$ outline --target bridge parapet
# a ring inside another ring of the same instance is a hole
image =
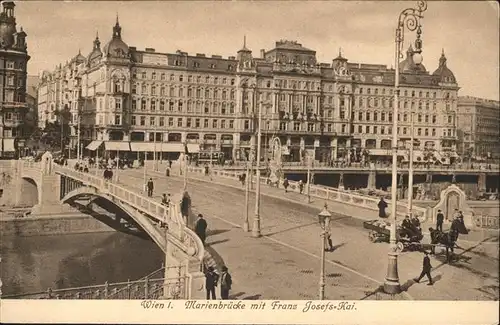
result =
[[[327,200],[339,202],[355,206],[361,206],[374,211],[378,211],[378,207],[379,197],[365,196],[325,186],[315,185],[310,184],[310,196]],[[235,171],[229,171],[213,169],[210,174],[214,177],[226,178],[238,181],[242,172]],[[430,210],[422,207],[413,206],[413,214],[419,217],[423,221],[430,217]],[[397,202],[397,210],[398,216],[403,216],[407,214],[408,207],[406,202]],[[293,181],[289,181],[289,190],[291,191],[300,192],[299,187],[299,182]],[[198,174],[204,174],[204,168],[190,166],[187,171]],[[260,177],[260,183],[263,185],[269,185],[267,177]],[[389,207],[390,208],[391,201],[387,200]],[[248,181],[253,181],[253,177]]]

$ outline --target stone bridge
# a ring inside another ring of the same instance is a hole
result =
[[[175,294],[182,299],[194,299],[204,297],[204,281],[203,266],[209,257],[199,237],[187,226],[183,215],[187,215],[190,211],[181,211],[181,202],[188,193],[182,191],[173,197],[172,204],[168,207],[113,181],[106,181],[102,177],[77,171],[55,164],[50,153],[46,153],[39,164],[20,160],[16,162],[15,175],[22,180],[18,197],[20,201],[33,201],[25,203],[35,203],[31,214],[41,216],[61,212],[67,204],[78,208],[84,213],[98,203],[108,209],[116,211],[114,219],[106,223],[120,230],[123,219],[126,219],[138,229],[146,233],[165,252],[165,286],[164,295],[167,299],[171,296],[166,288],[171,286],[171,282],[176,282],[180,278],[187,279],[180,295]]]

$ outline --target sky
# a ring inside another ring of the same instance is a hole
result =
[[[83,55],[89,54],[97,31],[103,46],[110,40],[117,13],[122,27],[122,37],[127,44],[142,49],[149,47],[155,48],[157,52],[174,52],[180,49],[191,54],[202,53],[210,55],[234,56],[242,46],[244,34],[254,56],[259,56],[260,49],[272,50],[276,41],[282,39],[295,40],[307,47],[316,51],[318,61],[328,63],[339,54],[339,47],[349,62],[383,64],[391,67],[394,63],[394,37],[399,13],[406,8],[416,7],[414,1],[138,1],[16,1],[17,24],[28,34],[29,74],[35,75],[44,70],[49,70],[75,56],[80,49]],[[499,8],[495,1],[429,1],[422,23],[423,64],[431,73],[436,69],[443,48],[449,68],[453,71],[461,89],[458,94],[499,100]],[[406,31],[404,49],[415,39],[415,32]]]

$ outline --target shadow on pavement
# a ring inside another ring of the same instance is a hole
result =
[[[304,224],[293,227],[279,231],[278,231],[271,233],[265,234],[265,236],[270,236],[275,235],[281,233],[282,233],[293,230],[310,226],[310,225],[317,224],[317,222],[312,222],[310,223]]]
[[[241,299],[245,300],[257,300],[261,298],[262,296],[261,294],[255,294],[257,295],[248,296]]]
[[[213,236],[224,233],[230,231],[230,229],[216,229],[212,230],[208,230],[206,234],[208,238],[208,236]]]
[[[206,244],[211,246],[222,243],[227,242],[230,240],[228,239],[221,239],[223,240],[219,240],[208,243]]]

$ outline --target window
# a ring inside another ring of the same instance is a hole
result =
[[[346,133],[346,126],[347,125],[343,124],[341,126],[341,131],[342,133]]]
[[[175,92],[174,87],[170,87],[169,94],[170,97],[174,97],[175,96]]]
[[[121,99],[115,99],[115,109],[117,110],[121,110]]]
[[[186,123],[186,127],[191,128],[192,119],[191,118],[187,118]]]
[[[183,82],[183,75],[180,75],[179,78],[179,82]]]
[[[178,111],[181,112],[183,111],[183,103],[184,102],[180,101],[178,103]]]
[[[382,126],[380,130],[381,135],[382,134],[385,134],[385,127]]]
[[[425,115],[425,122],[428,123],[429,121],[429,115]]]
[[[361,121],[363,120],[363,116],[362,112],[359,112],[358,115],[358,120]]]
[[[209,113],[209,108],[208,103],[205,103],[204,109],[204,113]]]
[[[315,124],[313,123],[308,123],[308,131],[310,132],[314,132],[315,130]]]
[[[247,130],[251,127],[250,126],[249,120],[245,120],[244,123],[244,129]]]
[[[229,120],[229,128],[232,129],[234,128],[234,120]]]
[[[151,126],[155,126],[155,119],[156,121],[155,117],[150,117],[149,120],[149,125]]]
[[[204,119],[204,128],[208,128],[209,126],[209,120],[208,119]]]
[[[155,99],[151,99],[150,108],[151,106],[151,111],[155,111],[156,109],[156,101]]]
[[[408,119],[408,116],[409,115],[405,114],[403,116],[403,120],[405,123]]]
[[[407,133],[407,129],[405,126],[403,129],[403,134],[406,135]]]
[[[142,99],[141,104],[141,110],[145,110],[146,108],[146,99]]]
[[[285,122],[280,122],[279,130],[287,130],[287,123]]]
[[[230,99],[233,100],[235,99],[235,92],[232,90],[230,93]]]
[[[378,113],[376,112],[374,112],[374,121],[377,121],[378,119]]]
[[[159,116],[159,126],[165,126],[165,117],[161,116],[160,118]]]
[[[428,130],[429,132],[428,128],[425,128],[424,131],[424,135],[426,136],[430,135],[429,134]]]
[[[141,88],[141,94],[147,94],[147,86],[143,84]]]
[[[293,126],[293,130],[296,131],[300,131],[300,122],[294,122]]]
[[[165,109],[165,104],[164,100],[161,100],[160,103],[160,109],[159,107],[160,111],[164,111]]]
[[[220,125],[221,129],[225,129],[226,125],[226,121],[225,120],[221,120],[221,121]]]
[[[173,101],[169,101],[169,111],[173,111],[174,107],[174,102]]]
[[[152,72],[152,80],[156,80],[156,72]]]
[[[137,86],[138,85],[134,84],[132,86],[131,92],[132,94],[136,94],[137,92]]]
[[[385,121],[386,120],[386,116],[384,112],[382,112],[381,115],[381,121]]]
[[[366,112],[366,120],[369,121],[371,120],[370,113],[371,112]]]
[[[163,74],[162,72],[161,76],[161,80],[165,80],[165,76],[166,77],[164,72]]]
[[[172,73],[170,76],[170,81],[174,81],[175,79],[175,77]]]
[[[181,118],[177,118],[177,127],[182,127],[183,125],[183,119]]]
[[[156,87],[157,86],[153,85],[151,87],[151,95],[156,96]]]
[[[134,100],[132,100],[131,104],[131,108],[132,110],[136,110],[137,104],[136,106],[136,101]]]
[[[200,127],[200,120],[201,119],[197,118],[195,120],[195,127],[198,128]]]
[[[212,126],[214,129],[218,128],[218,120],[216,119],[215,118],[212,122]]]
[[[419,128],[417,130],[417,135],[420,136],[422,135],[422,130],[423,129]]]
[[[120,125],[121,123],[121,115],[115,115],[114,124],[116,125]]]
[[[169,125],[167,126],[172,127],[173,127],[174,123],[174,121],[172,117],[169,117],[168,123]]]
[[[361,133],[359,134],[363,133],[363,130],[362,125],[358,125],[358,133]]]
[[[147,80],[147,73],[146,72],[142,72],[142,74],[141,78],[145,80],[146,78]]]
[[[136,125],[137,121],[136,120],[136,116],[131,116],[131,125]]]
[[[141,116],[140,119],[140,124],[141,126],[145,126],[145,118],[146,120],[145,116]]]
[[[339,113],[340,113],[340,119],[345,119],[345,110],[341,109]]]
[[[227,103],[223,102],[221,108],[221,114],[226,114],[226,104]]]
[[[438,116],[434,115],[432,117],[432,123],[436,123],[437,121],[437,117]]]
[[[436,130],[434,127],[432,130],[432,136],[436,136]]]
[[[183,92],[183,88],[180,88],[179,91],[179,97],[183,97],[184,96]]]
[[[378,132],[378,127],[376,126],[374,126],[373,131],[374,134],[377,134]]]
[[[420,114],[418,114],[418,122],[421,123],[422,121],[422,115]]]

